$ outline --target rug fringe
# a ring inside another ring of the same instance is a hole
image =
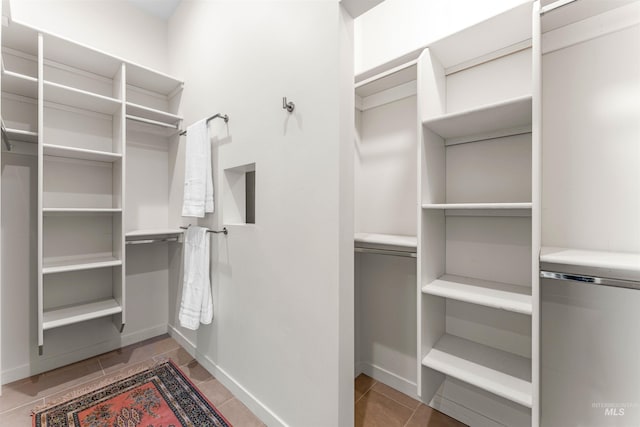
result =
[[[144,371],[154,369],[161,365],[170,361],[167,357],[161,357],[150,365],[145,365],[136,367],[107,378],[96,384],[78,389],[75,389],[55,400],[35,407],[31,411],[31,415],[33,416],[39,413],[72,400],[85,394],[91,393],[102,388],[110,385],[114,383],[144,372]]]

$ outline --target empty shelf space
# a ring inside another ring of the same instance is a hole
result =
[[[415,248],[417,247],[417,239],[415,236],[399,235],[366,233],[355,233],[354,240],[357,246],[361,244],[379,245]]]
[[[422,361],[423,365],[457,379],[463,381],[504,398],[530,408],[532,408],[531,360],[520,356],[450,335],[444,334]]]
[[[532,117],[532,97],[528,95],[499,102],[460,112],[446,114],[426,120],[422,124],[445,139],[447,144],[451,144],[488,139],[520,133],[530,132]]]
[[[122,104],[120,100],[102,95],[60,84],[52,82],[44,81],[44,99],[51,102],[105,114],[114,114]]]
[[[171,113],[136,104],[127,101],[126,108],[126,114],[129,116],[134,116],[133,121],[136,118],[140,118],[173,126],[174,128],[182,119],[182,117]]]
[[[154,92],[167,96],[172,94],[181,90],[184,84],[182,81],[176,78],[156,71],[152,71],[149,69],[133,63],[127,63],[127,84],[135,87]]]
[[[572,248],[550,247],[542,247],[540,257],[541,263],[572,267],[570,272],[575,272],[579,270],[587,274],[602,275],[606,277],[640,281],[640,253],[618,252],[585,250]],[[558,270],[565,271],[565,267],[559,267]],[[550,268],[554,266],[547,265],[546,268]]]
[[[26,131],[22,130],[9,128],[4,128],[10,141],[18,141],[32,143],[38,143],[38,136],[37,132]]]
[[[131,239],[143,237],[166,236],[174,236],[183,234],[184,230],[178,229],[168,229],[144,229],[128,231],[125,235],[127,239]]]
[[[106,255],[104,256],[86,256],[70,257],[51,259],[44,259],[42,273],[45,274],[50,274],[74,271],[88,270],[93,269],[104,268],[122,265],[122,261],[110,255]]]
[[[122,312],[121,306],[113,299],[108,299],[84,304],[58,308],[43,312],[43,330],[46,330],[73,324],[115,314]]]
[[[532,315],[532,304],[531,289],[526,287],[503,283],[452,275],[444,275],[438,279],[422,287],[422,292],[428,294],[485,306],[509,311],[528,315]]]
[[[95,161],[111,163],[123,159],[121,154],[85,149],[47,144],[43,144],[43,154],[50,156]]]
[[[37,98],[38,92],[38,79],[33,77],[2,69],[2,91],[24,96],[31,98]]]

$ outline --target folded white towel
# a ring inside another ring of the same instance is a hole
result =
[[[214,211],[211,149],[206,119],[203,119],[188,127],[187,132],[185,162],[185,177],[182,216],[195,217],[204,217],[205,213],[209,213]]]
[[[210,261],[210,240],[206,228],[192,226],[187,229],[183,246],[184,256],[184,275],[182,297],[179,313],[180,326],[194,330],[198,329],[200,323],[207,324],[211,323],[213,316],[213,309],[209,269]]]

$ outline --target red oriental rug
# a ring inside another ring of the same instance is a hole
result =
[[[99,388],[68,399],[61,403],[55,403],[45,408],[33,412],[33,427],[221,427],[231,427],[231,425],[188,379],[184,373],[170,360],[138,373]]]

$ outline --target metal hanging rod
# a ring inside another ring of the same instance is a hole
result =
[[[126,119],[137,121],[143,123],[159,126],[178,130],[179,128],[177,124],[170,124],[158,121],[140,117],[132,115],[126,115]]]
[[[375,248],[355,247],[353,251],[360,253],[366,253],[395,256],[404,257],[416,258],[416,252],[407,251]]]
[[[126,241],[126,245],[151,244],[150,243],[172,242],[177,242],[179,241],[177,237],[172,237],[168,238],[147,239],[135,240],[130,240]]]
[[[207,118],[206,121],[207,124],[212,120],[216,118],[222,118],[226,124],[229,120],[229,116],[226,114],[225,114],[218,113],[214,115]],[[179,135],[185,135],[187,134],[187,130],[184,130],[180,132]]]
[[[640,290],[640,282],[636,281],[628,280],[605,278],[596,277],[577,274],[573,274],[567,273],[546,271],[542,270],[540,273],[540,278],[577,282],[595,285],[616,287],[634,289]]]
[[[2,140],[5,144],[7,149],[7,151],[11,151],[11,145],[9,139],[9,138],[5,129],[4,124],[2,124],[1,129],[1,136]]]
[[[209,233],[220,234],[228,235],[228,231],[226,227],[222,227],[224,228],[221,230],[215,230],[207,229],[208,234]],[[188,227],[181,226],[180,229],[186,230],[192,225],[186,226]]]

